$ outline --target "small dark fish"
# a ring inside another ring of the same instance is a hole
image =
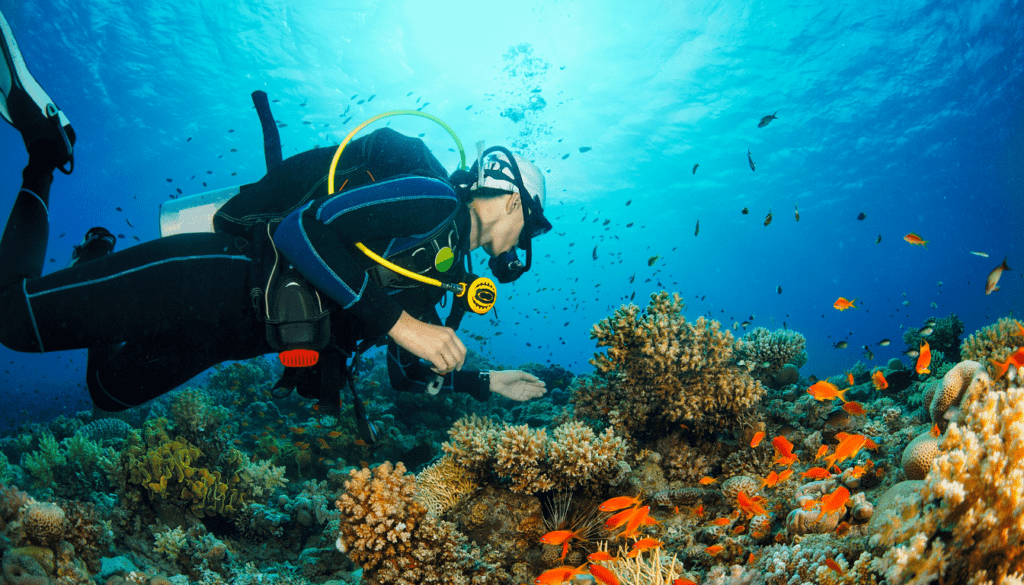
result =
[[[799,222],[800,218],[799,210],[797,205],[795,205],[795,221]]]
[[[882,238],[881,235],[878,235],[876,239],[875,244],[879,244],[880,243]]]
[[[234,131],[234,129],[230,129],[229,128],[228,133],[233,133]]]
[[[601,225],[606,226],[610,223],[610,219],[606,219],[603,223],[603,224]]]
[[[632,200],[630,199],[631,200],[627,200],[627,203],[626,201],[625,206],[629,206],[630,205]]]
[[[116,207],[115,209],[118,211],[123,211],[121,207]]]
[[[884,339],[879,342],[878,343],[879,346],[886,347],[890,345],[891,341],[888,339]]]
[[[926,326],[918,330],[919,335],[923,338],[929,337],[934,331],[933,326]]]
[[[183,194],[181,189],[180,188],[176,188],[176,192],[180,195],[181,194]]]
[[[764,226],[768,226],[772,221],[772,214],[770,209],[769,212],[766,217],[764,221]]]
[[[848,342],[844,340],[839,342],[838,342],[833,345],[834,349],[844,349],[848,347]]]
[[[699,233],[699,220],[698,219],[696,223],[695,234],[693,235],[697,236]]]
[[[818,379],[815,375],[811,375],[808,377],[808,381],[812,384],[818,381]]]
[[[123,234],[117,234],[117,237],[121,239],[125,239],[126,236]]]
[[[744,207],[741,212],[743,215],[747,215],[749,213],[749,209],[746,207]]]
[[[660,257],[660,255],[656,255],[649,258],[648,262],[648,266],[653,266]],[[630,278],[630,283],[632,283],[634,278]]]
[[[866,220],[866,214],[862,212],[858,214],[857,219],[861,221],[863,221],[865,218]]]
[[[755,168],[756,164],[752,159],[751,153],[749,149],[748,150],[748,162],[750,167],[752,171],[753,171],[757,170]]]
[[[774,119],[778,119],[776,115],[777,111],[771,115],[762,117],[758,124],[758,128],[762,128],[766,126]]]
[[[303,124],[306,125],[310,125],[313,123],[310,121],[303,121]]]
[[[141,241],[139,237],[134,235],[131,237],[137,241]]]
[[[174,180],[171,178],[167,178],[166,180],[167,182],[171,182]]]
[[[865,345],[862,349],[864,350],[864,357],[869,361],[873,360],[874,359],[874,355],[869,348]]]
[[[777,285],[777,294],[782,294],[782,288],[780,284],[778,287]]]
[[[593,147],[586,146],[582,146],[584,147],[579,147],[579,152],[582,153],[588,152],[593,149],[591,148]]]
[[[303,102],[298,105],[301,107],[305,107],[307,104],[308,103],[304,100]]]
[[[357,105],[361,105],[361,104],[365,103],[366,100],[359,100],[357,103]]]
[[[377,94],[373,94],[367,98],[366,102],[369,102],[373,100],[376,95]]]
[[[421,133],[417,136],[421,138],[425,136],[425,133]]]
[[[569,152],[562,157],[562,161],[563,160],[567,159],[570,155]]]
[[[631,227],[635,224],[632,222],[628,223],[627,222],[626,227],[629,228]]]
[[[186,141],[187,142],[192,140],[192,137],[188,137]]]
[[[597,260],[597,246],[595,246],[593,250],[592,255],[593,260]]]
[[[692,169],[692,174],[695,174],[698,167],[699,167],[699,163],[694,165]]]
[[[407,93],[407,97],[409,97],[415,93],[411,91]],[[354,95],[353,97],[355,97]]]
[[[470,105],[465,108],[466,112],[467,111],[471,109],[472,109],[473,105]]]
[[[237,149],[233,148],[229,150],[231,151],[229,152],[237,152]]]
[[[285,123],[280,123],[276,125],[280,128],[288,127],[287,126],[287,124]]]
[[[126,218],[126,222],[129,227],[134,227],[130,220]]]

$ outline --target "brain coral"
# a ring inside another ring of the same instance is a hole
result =
[[[27,538],[32,542],[45,545],[54,543],[62,538],[66,525],[66,518],[64,510],[58,504],[32,501],[25,506],[22,516],[22,527]]]
[[[719,322],[701,317],[689,324],[682,314],[684,304],[680,296],[662,292],[652,295],[649,305],[642,313],[636,305],[622,306],[611,316],[594,325],[590,335],[608,353],[597,353],[591,361],[598,373],[593,377],[577,378],[573,386],[573,401],[577,415],[609,422],[621,436],[655,433],[674,423],[686,421],[695,425],[727,424],[740,412],[756,404],[764,394],[764,388],[744,369],[734,363],[735,342],[730,331],[723,330]]]

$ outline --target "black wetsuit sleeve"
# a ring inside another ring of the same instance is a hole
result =
[[[274,235],[274,242],[278,250],[314,286],[367,325],[369,338],[386,334],[401,317],[402,307],[372,280],[365,271],[369,261],[353,244],[360,242],[386,258],[389,251],[411,240],[423,238],[449,221],[460,205],[458,197],[446,182],[422,177],[400,177],[376,183],[316,200],[292,213],[281,222]]]
[[[430,368],[428,364],[390,340],[387,349],[387,361],[390,383],[397,391],[420,393],[426,392],[426,384],[438,376]],[[480,379],[479,371],[462,370],[445,375],[440,391],[441,394],[454,393],[467,393],[480,401],[488,400],[491,394],[488,382]]]

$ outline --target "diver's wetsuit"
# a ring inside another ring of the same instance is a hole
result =
[[[175,388],[210,367],[225,360],[241,360],[272,352],[251,297],[252,289],[263,285],[260,262],[253,259],[249,240],[225,233],[181,234],[158,239],[42,276],[48,233],[47,206],[53,167],[33,163],[32,155],[0,246],[0,343],[16,351],[39,352],[89,348],[87,384],[96,407],[114,412],[144,403]],[[434,308],[444,295],[443,290],[384,273],[352,244],[359,241],[385,258],[425,248],[424,238],[454,228],[460,236],[452,245],[456,260],[446,279],[463,276],[471,223],[468,208],[445,181],[434,178],[392,178],[307,202],[281,222],[273,236],[279,251],[330,301],[332,344],[351,352],[360,340],[381,338],[397,321],[403,309],[422,322],[442,324]],[[275,193],[325,179],[333,151],[323,148],[291,157],[249,188]],[[391,384],[399,391],[423,391],[432,374],[428,366],[390,341],[387,354]],[[442,392],[466,392],[483,401],[490,395],[488,385],[476,372],[464,371],[446,376]],[[377,135],[382,146],[401,149],[411,145],[427,150],[421,142],[388,130],[376,132],[349,146]],[[402,151],[389,156],[401,172]]]

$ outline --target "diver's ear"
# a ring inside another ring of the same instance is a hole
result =
[[[521,197],[518,192],[514,192],[510,194],[510,195],[508,200],[506,204],[506,213],[511,213],[517,209],[521,203]]]

